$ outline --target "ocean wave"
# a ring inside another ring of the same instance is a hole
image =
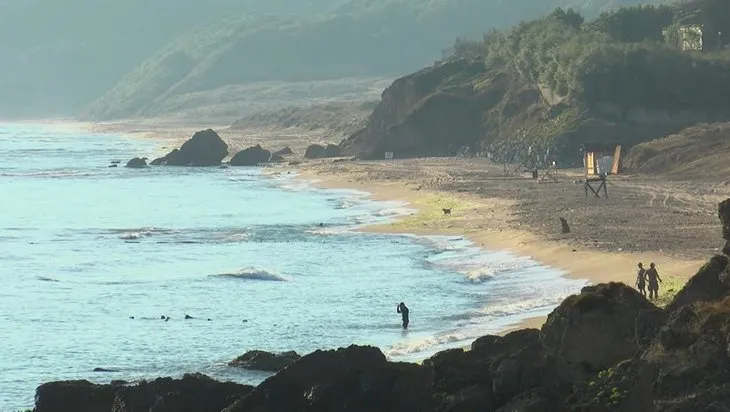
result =
[[[547,295],[538,296],[533,298],[522,299],[514,302],[502,302],[491,304],[483,308],[481,311],[484,315],[492,317],[504,317],[517,315],[544,308],[550,308],[557,305],[566,297],[563,294]]]
[[[407,216],[415,214],[415,210],[410,208],[404,207],[394,207],[390,208],[387,208],[379,210],[374,213],[375,216],[384,217],[398,217]]]
[[[384,354],[389,358],[400,357],[411,355],[433,350],[440,346],[452,344],[459,342],[464,342],[479,336],[479,334],[473,334],[462,332],[452,332],[439,335],[431,336],[393,344],[392,346],[385,350]]]
[[[257,268],[245,268],[233,273],[225,273],[214,275],[211,277],[236,279],[243,280],[251,280],[274,281],[289,281],[285,277],[275,272]]]
[[[467,271],[465,276],[467,280],[473,283],[482,283],[494,279],[495,274],[493,270],[489,268],[480,268]]]

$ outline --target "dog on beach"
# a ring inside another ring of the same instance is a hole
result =
[[[449,208],[444,208],[442,209],[444,216],[450,216],[451,214],[451,210],[453,209]]]

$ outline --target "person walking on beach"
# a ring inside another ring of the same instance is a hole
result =
[[[646,271],[643,267],[643,265],[640,261],[638,264],[637,278],[636,282],[636,286],[640,293],[644,296],[646,296],[646,288],[645,290],[646,282]]]
[[[401,313],[402,315],[402,325],[404,330],[408,328],[409,322],[409,311],[408,307],[403,303],[405,302],[400,302],[397,306],[397,313]]]
[[[649,269],[647,270],[645,275],[648,281],[648,285],[649,295],[650,300],[654,300],[658,298],[658,291],[659,285],[662,281],[655,267],[655,264],[652,262]]]

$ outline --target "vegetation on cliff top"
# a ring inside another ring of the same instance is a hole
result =
[[[482,42],[456,41],[450,57],[484,58],[488,69],[516,72],[523,80],[536,87],[543,86],[555,95],[585,102],[612,104],[622,109],[624,113],[632,108],[674,110],[713,110],[727,107],[730,103],[726,90],[730,87],[730,53],[723,51],[727,41],[721,36],[711,43],[713,30],[730,29],[730,3],[719,0],[705,0],[676,6],[636,6],[602,14],[595,20],[587,23],[576,11],[559,9],[540,19],[522,23],[508,31],[493,31],[485,35]],[[699,23],[705,26],[705,52],[686,52],[678,48],[676,33],[681,25]]]

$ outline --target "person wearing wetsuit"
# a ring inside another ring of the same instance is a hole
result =
[[[648,281],[648,285],[649,295],[650,300],[658,299],[658,293],[659,283],[663,282],[659,276],[654,263],[650,263],[650,268],[646,272],[646,276]]]
[[[402,315],[402,323],[403,329],[407,329],[409,324],[409,311],[408,307],[403,303],[405,302],[400,302],[397,306],[397,313],[401,313]]]

